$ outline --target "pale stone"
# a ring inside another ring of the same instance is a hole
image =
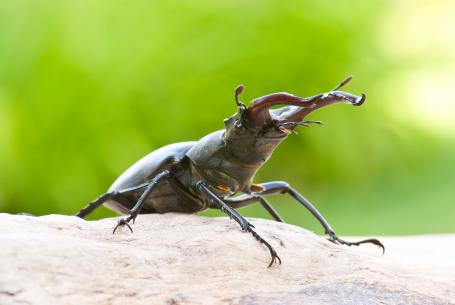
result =
[[[118,219],[113,218],[96,221],[86,221],[75,217],[56,215],[35,217],[0,214],[0,304],[86,305],[119,304],[233,304],[335,304],[339,305],[400,304],[455,304],[455,235],[389,238],[381,239],[386,246],[386,253],[383,257],[380,250],[371,245],[354,248],[336,245],[299,227],[260,219],[251,219],[258,233],[275,247],[283,263],[267,268],[270,258],[268,250],[247,233],[242,232],[237,224],[227,218],[211,218],[184,214],[140,215],[133,226],[133,234],[126,228],[121,228],[112,236],[112,230]]]

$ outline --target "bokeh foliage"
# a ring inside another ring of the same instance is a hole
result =
[[[326,126],[303,128],[279,147],[271,160],[258,175],[257,181],[287,180],[319,207],[339,233],[346,234],[410,234],[455,231],[454,178],[455,153],[453,117],[455,106],[450,105],[452,77],[455,49],[452,36],[454,5],[449,1],[426,2],[422,1],[228,1],[50,1],[6,1],[0,1],[0,210],[4,212],[56,213],[71,214],[103,192],[122,171],[145,154],[165,144],[196,139],[223,126],[222,120],[234,112],[233,88],[241,82],[248,88],[242,97],[245,102],[266,93],[285,91],[304,96],[327,91],[351,73],[355,78],[346,90],[355,93],[367,92],[367,103],[361,108],[338,105],[313,114],[311,118],[325,120]],[[276,197],[272,200],[288,221],[320,232],[318,225],[301,206],[286,197]],[[258,206],[243,209],[246,216],[268,217]],[[105,209],[97,212],[95,218],[113,214]]]

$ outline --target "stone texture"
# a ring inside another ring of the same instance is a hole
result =
[[[0,214],[0,305],[17,304],[87,304],[170,304],[250,304],[350,304],[455,304],[455,235],[389,238],[382,239],[387,249],[384,257],[375,246],[365,245],[360,248],[351,248],[335,245],[299,227],[258,219],[251,219],[257,232],[274,245],[284,264],[266,268],[270,258],[268,250],[247,233],[243,233],[233,221],[225,218],[209,218],[193,215],[172,214],[156,215],[140,215],[133,227],[134,235],[126,228],[122,228],[112,235],[112,230],[118,219],[113,218],[96,221],[85,221],[75,217],[56,215],[34,217]]]

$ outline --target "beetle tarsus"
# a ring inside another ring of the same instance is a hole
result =
[[[263,244],[269,249],[271,257],[272,257],[271,261],[268,266],[269,269],[274,263],[277,263],[281,265],[281,260],[274,248],[258,234],[252,229],[250,228],[247,230],[254,236],[256,240]]]
[[[382,249],[382,253],[384,256],[385,250],[385,246],[377,239],[367,239],[355,242],[351,242],[345,241],[341,239],[334,234],[328,234],[331,236],[327,239],[330,241],[336,244],[350,246],[358,246],[362,244],[369,243],[376,245],[381,249]]]
[[[129,223],[132,219],[133,220],[133,224],[136,217],[133,217],[131,214],[129,217],[120,219],[115,227],[113,231],[113,235],[114,234],[118,227],[122,227],[124,226],[128,227],[132,234],[133,232],[132,228]]]
[[[204,194],[216,204],[217,204],[221,211],[227,213],[230,218],[235,220],[241,227],[242,231],[246,232],[250,232],[255,238],[257,240],[263,244],[269,249],[272,259],[268,267],[272,266],[276,261],[281,265],[281,260],[272,246],[254,231],[252,228],[256,228],[252,224],[231,207],[214,193],[211,190],[203,181],[196,182],[196,187]]]

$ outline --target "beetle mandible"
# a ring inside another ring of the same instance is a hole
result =
[[[307,126],[312,123],[320,124],[322,122],[305,120],[306,116],[318,109],[336,103],[345,103],[360,107],[367,97],[363,94],[359,96],[338,90],[350,81],[352,77],[348,77],[331,91],[306,98],[299,97],[283,92],[266,95],[255,99],[247,107],[238,99],[244,88],[242,84],[235,89],[235,99],[238,112],[224,121],[225,129],[213,132],[197,141],[171,144],[155,150],[134,164],[118,177],[106,193],[100,196],[78,212],[77,216],[83,218],[102,204],[115,211],[128,216],[119,220],[112,233],[120,226],[126,226],[132,231],[130,224],[141,213],[163,213],[170,212],[195,213],[211,208],[219,209],[235,220],[243,231],[251,233],[257,240],[269,249],[271,257],[270,266],[281,261],[274,248],[255,231],[253,225],[238,213],[236,209],[258,201],[271,215],[276,221],[283,222],[280,216],[263,196],[271,194],[288,194],[305,207],[320,222],[331,242],[349,246],[370,243],[377,245],[384,251],[384,247],[378,239],[367,239],[355,242],[350,242],[340,239],[326,220],[310,202],[286,182],[276,181],[257,184],[252,183],[254,176],[259,169],[270,157],[275,148],[298,126]],[[275,105],[284,105],[280,108],[270,109]]]

